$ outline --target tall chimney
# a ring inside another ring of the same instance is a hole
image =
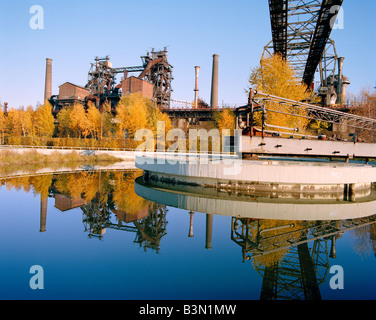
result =
[[[45,85],[45,89],[44,102],[49,99],[52,95],[52,59],[48,58],[46,60],[46,72]]]
[[[198,106],[198,91],[199,93],[198,84],[199,72],[200,68],[199,66],[195,66],[195,90],[194,88],[195,94],[195,107],[197,110]]]
[[[213,64],[212,79],[211,98],[211,108],[217,108],[218,106],[218,58],[219,58],[218,54],[214,54],[213,57]]]
[[[345,58],[341,57],[339,58],[338,59],[338,70],[337,89],[337,102],[338,104],[342,104],[344,101],[342,101],[343,80],[343,65],[344,59]]]

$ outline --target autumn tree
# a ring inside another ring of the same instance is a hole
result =
[[[92,102],[89,102],[86,114],[88,130],[89,131],[92,138],[98,139],[101,135],[101,127],[102,123],[101,114],[100,112],[95,106]]]
[[[6,127],[6,118],[4,113],[2,109],[0,107],[0,144],[4,144],[5,133]]]
[[[73,131],[71,127],[71,116],[72,108],[70,107],[66,107],[61,110],[60,111],[57,116],[58,124],[58,136],[61,137],[70,137],[73,135]]]
[[[77,103],[73,105],[70,115],[70,128],[77,138],[86,137],[90,134],[90,129],[84,106],[80,104]]]
[[[376,94],[371,92],[374,91],[369,88],[363,88],[359,94],[353,96],[349,99],[350,103],[350,113],[361,116],[369,118],[376,119]],[[373,131],[362,129],[356,129],[356,133],[358,137],[367,141],[368,142],[376,142],[376,133]]]
[[[311,97],[311,93],[305,84],[304,85],[297,76],[293,67],[280,54],[276,54],[261,60],[260,65],[252,70],[249,80],[252,89],[266,94],[273,95],[296,101],[303,101],[308,99]],[[302,131],[304,131],[310,121],[304,118],[281,114],[271,111],[280,109],[277,103],[270,102],[266,102],[265,107],[270,110],[267,113],[267,121],[269,124],[283,127],[298,128]],[[260,112],[255,116],[255,120],[260,122]],[[303,110],[298,115],[303,116],[307,116]],[[295,112],[292,108],[290,111]]]
[[[35,131],[38,136],[41,137],[52,137],[52,136],[54,132],[55,125],[54,124],[54,118],[52,114],[52,105],[47,102],[44,104],[39,106],[35,112],[33,118]]]
[[[234,112],[231,109],[227,108],[222,111],[216,111],[214,114],[214,119],[216,127],[220,130],[221,133],[224,129],[230,130],[232,134],[235,127],[235,116]]]
[[[100,111],[100,140],[104,137],[109,136],[112,134],[113,127],[112,118],[113,118],[112,113],[111,103],[108,101],[104,101],[106,102],[102,105],[102,109]]]
[[[129,138],[133,138],[137,130],[142,129],[150,129],[148,121],[148,104],[151,103],[148,99],[144,97],[139,93],[133,93],[128,95],[121,98],[117,106],[117,119],[119,120],[118,124],[117,133],[118,137],[122,138],[127,134]]]

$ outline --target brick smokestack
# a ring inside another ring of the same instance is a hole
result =
[[[214,54],[213,57],[213,64],[212,79],[211,98],[211,108],[217,108],[218,106],[218,58],[219,58],[218,54]]]
[[[49,100],[52,95],[52,59],[48,58],[46,60],[46,71],[45,86],[45,90],[44,101]]]

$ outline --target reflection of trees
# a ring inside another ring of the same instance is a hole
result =
[[[82,220],[85,232],[88,232],[89,237],[95,237],[102,239],[108,229],[131,232],[136,233],[136,238],[134,242],[151,249],[159,251],[161,240],[166,233],[166,207],[152,203],[138,196],[134,191],[134,180],[143,173],[137,170],[130,170],[126,171],[89,171],[80,173],[39,175],[0,180],[0,186],[6,186],[8,190],[14,189],[19,190],[23,189],[27,193],[32,190],[36,195],[41,195],[41,231],[46,232],[47,204],[47,196],[55,198],[55,207],[62,211],[68,210],[80,207],[83,215]]]
[[[375,230],[376,215],[371,217],[341,221],[305,222],[269,221],[233,218],[231,239],[242,247],[243,261],[251,260],[257,270],[263,278],[263,283],[261,295],[261,299],[310,299],[314,300],[321,299],[319,287],[325,281],[329,267],[329,257],[336,258],[335,242],[345,231],[354,231],[362,233],[361,229]],[[375,233],[371,233],[369,239],[374,243]],[[328,247],[328,240],[332,242]],[[364,236],[357,239],[366,239]]]

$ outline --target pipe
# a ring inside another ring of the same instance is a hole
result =
[[[45,86],[45,90],[44,101],[48,101],[52,95],[52,59],[48,58],[46,60],[46,69]]]
[[[218,54],[214,54],[213,57],[213,62],[212,79],[211,98],[211,108],[218,108],[218,60],[219,56]]]

